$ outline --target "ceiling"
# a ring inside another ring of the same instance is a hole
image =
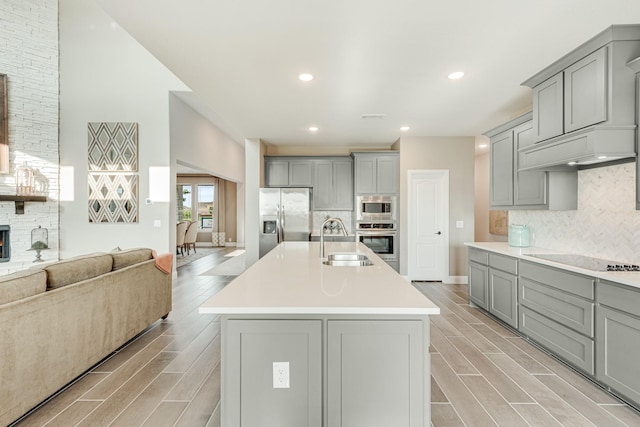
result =
[[[388,146],[402,136],[476,136],[530,109],[531,91],[520,83],[612,24],[640,23],[640,0],[467,0],[451,1],[407,0],[327,0],[311,2],[300,0],[97,0],[107,13],[193,90],[193,105],[239,143],[246,138],[259,138],[271,145]],[[448,73],[464,70],[465,76],[459,80],[448,80]],[[298,80],[299,73],[312,73],[315,79],[306,83]],[[382,118],[361,118],[366,114],[383,114]],[[410,130],[401,133],[400,126],[410,126]],[[309,126],[317,126],[319,131],[309,132]]]

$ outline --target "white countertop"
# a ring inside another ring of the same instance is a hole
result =
[[[346,242],[325,242],[325,253],[340,252],[362,252],[374,262],[374,266],[358,267],[340,267],[324,265],[319,255],[320,249],[318,242],[285,242],[280,244],[200,307],[199,313],[230,314],[364,314],[433,315],[441,313],[439,308],[362,243]]]
[[[522,248],[509,246],[507,242],[471,242],[464,245],[501,254],[566,270],[626,285],[640,288],[640,272],[619,272],[597,271],[582,268],[530,256],[532,254],[563,254],[567,252],[554,250],[546,248],[532,247]]]

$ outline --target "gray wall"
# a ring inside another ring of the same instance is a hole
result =
[[[408,222],[406,204],[408,196],[408,170],[443,169],[448,169],[450,189],[449,200],[449,267],[448,272],[450,276],[467,276],[467,252],[464,242],[474,241],[474,137],[402,137],[391,148],[400,150],[400,238],[400,274],[407,275],[408,232],[407,227]],[[456,230],[455,225],[458,220],[464,221],[464,228]]]

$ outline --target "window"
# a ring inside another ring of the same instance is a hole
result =
[[[215,185],[198,185],[198,203],[197,207],[198,219],[201,229],[207,228],[209,229],[213,229],[214,219],[214,211],[215,189]]]
[[[183,220],[192,220],[192,188],[191,184],[177,184],[177,217],[178,221]]]

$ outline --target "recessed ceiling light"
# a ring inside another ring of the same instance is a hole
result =
[[[459,71],[449,74],[448,77],[449,79],[454,80],[462,78],[464,76],[464,72],[460,71]]]
[[[600,155],[602,156],[598,156],[597,158],[603,160],[601,159],[605,159],[608,157],[605,155]]]
[[[404,132],[410,130],[410,127],[408,126],[403,126],[399,128],[401,129],[400,130]]]
[[[309,131],[314,132],[318,131],[318,127],[314,126],[310,126],[308,129]]]
[[[575,161],[571,161],[567,163],[568,165],[572,166],[577,165],[577,162]]]
[[[479,146],[477,147],[482,148],[486,148],[487,146],[487,144],[479,144]]]
[[[303,73],[298,76],[299,80],[306,82],[310,81],[314,79],[314,76],[311,74],[307,73]]]

